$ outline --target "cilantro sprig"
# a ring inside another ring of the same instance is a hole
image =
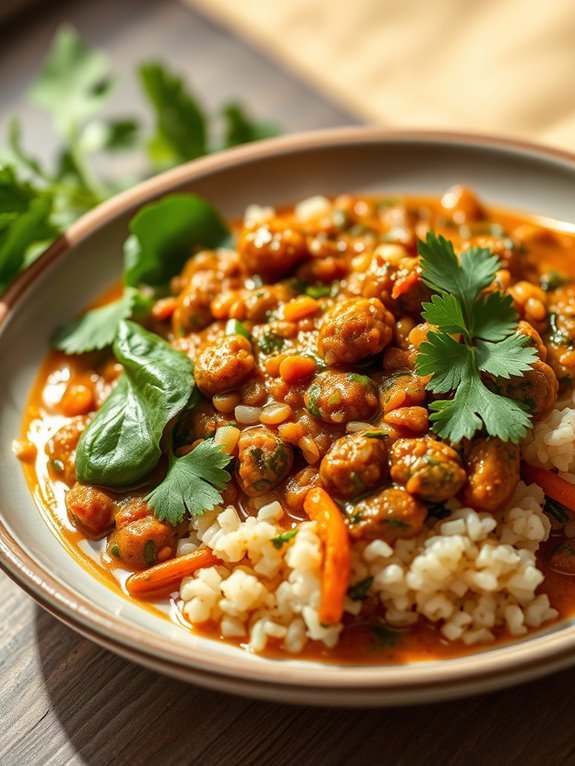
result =
[[[32,104],[50,115],[55,133],[60,140],[54,163],[45,163],[28,151],[22,126],[16,116],[7,124],[6,147],[0,150],[0,292],[74,220],[110,196],[154,173],[211,152],[277,134],[277,126],[252,119],[236,102],[223,105],[212,117],[180,76],[160,62],[144,62],[137,67],[136,75],[153,125],[151,135],[138,115],[126,114],[109,115],[108,111],[118,77],[110,70],[107,53],[88,47],[72,27],[64,25],[57,32],[27,95]],[[118,315],[127,316],[128,297],[116,308]],[[132,174],[121,173],[126,162],[137,170]],[[95,337],[97,344],[110,335],[107,330]],[[70,343],[70,348],[82,348],[83,338]],[[118,162],[119,173],[108,172]],[[93,335],[95,323],[88,331]]]
[[[156,517],[161,521],[165,521],[174,526],[182,521],[187,514],[194,516],[202,515],[206,510],[210,510],[222,502],[222,492],[230,479],[230,473],[224,469],[230,463],[231,457],[210,439],[206,439],[185,456],[177,457],[170,453],[168,470],[164,479],[146,498]]]
[[[517,443],[526,433],[531,424],[531,417],[525,404],[494,392],[485,383],[485,378],[505,379],[525,373],[537,357],[536,349],[529,344],[529,338],[516,332],[518,317],[513,307],[511,296],[498,292],[482,292],[493,283],[500,261],[489,249],[476,247],[466,250],[458,259],[451,242],[430,232],[425,241],[419,243],[420,264],[423,282],[435,292],[430,302],[423,304],[422,318],[437,327],[420,346],[416,366],[417,373],[422,376],[432,375],[426,388],[437,395],[454,393],[450,398],[440,398],[430,404],[432,429],[442,438],[458,442],[484,428],[490,436]]]

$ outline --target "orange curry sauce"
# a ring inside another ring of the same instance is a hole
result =
[[[27,481],[43,519],[77,562],[108,587],[129,599],[123,583],[130,573],[111,560],[105,549],[106,540],[91,541],[75,528],[67,515],[65,501],[67,485],[49,475],[46,444],[56,431],[69,420],[58,411],[58,404],[68,384],[91,369],[93,357],[90,353],[76,358],[52,350],[42,365],[30,396],[22,427],[22,438],[36,446],[36,454],[22,460]],[[362,622],[355,621],[344,631],[336,648],[329,650],[311,641],[300,656],[323,661],[375,664],[420,661],[457,656],[491,648],[493,643],[469,647],[459,641],[449,642],[443,638],[435,626],[421,618],[415,627],[393,630],[394,638],[374,635],[368,624],[368,616],[362,616]],[[575,234],[572,227],[547,219],[486,208],[487,219],[512,233],[519,225],[528,224],[555,232],[561,248],[551,242],[538,244],[538,260],[533,265],[533,275],[552,270],[575,280]],[[551,604],[564,618],[575,613],[575,577],[551,571],[546,565],[545,555],[557,542],[557,533],[552,533],[550,540],[541,547],[539,565],[546,577],[540,590],[548,594]],[[217,630],[208,624],[192,628],[179,611],[175,594],[165,594],[155,599],[141,599],[142,607],[161,617],[175,621],[185,629],[213,638],[219,638]],[[436,213],[439,204],[437,199],[408,197],[400,200],[411,209],[424,210],[428,216]],[[89,308],[104,304],[118,297],[121,287],[115,286]],[[268,648],[266,656],[286,656],[285,652]],[[499,630],[498,642],[511,640]],[[286,522],[301,520],[301,516],[295,516]],[[444,230],[445,236],[449,237],[451,232]],[[242,640],[234,640],[239,646]]]

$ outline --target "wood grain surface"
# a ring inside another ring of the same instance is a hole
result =
[[[241,699],[173,681],[125,661],[75,634],[41,609],[6,577],[0,574],[0,765],[5,766],[63,766],[67,764],[93,764],[239,766],[245,764],[314,766],[384,764],[414,766],[433,764],[548,766],[575,764],[575,670],[505,692],[431,706],[363,711],[287,706]],[[13,111],[24,115],[27,142],[35,145],[38,154],[46,156],[54,146],[47,136],[46,123],[23,103],[23,93],[56,25],[63,19],[74,22],[89,42],[109,49],[114,67],[124,74],[116,103],[138,108],[137,88],[128,75],[135,61],[161,57],[190,76],[197,92],[213,107],[232,97],[241,97],[259,116],[275,118],[287,131],[350,123],[353,119],[207,21],[174,2],[146,0],[100,0],[96,3],[45,4],[44,10],[0,33],[0,127]]]

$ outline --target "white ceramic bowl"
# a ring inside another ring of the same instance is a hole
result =
[[[41,517],[10,447],[12,439],[18,436],[28,394],[54,328],[84,307],[121,274],[123,242],[129,219],[140,205],[174,190],[189,190],[209,198],[226,217],[239,217],[248,203],[283,205],[316,194],[332,195],[347,192],[438,194],[454,183],[468,184],[488,203],[560,219],[575,225],[575,157],[531,145],[478,137],[424,133],[387,133],[376,130],[355,128],[282,138],[233,150],[185,165],[142,184],[108,202],[80,220],[13,285],[0,304],[0,356],[2,373],[0,392],[0,562],[5,571],[50,612],[87,637],[128,658],[169,675],[215,688],[269,699],[305,703],[361,706],[423,702],[490,690],[533,678],[575,663],[575,620],[567,621],[515,643],[486,650],[467,657],[398,666],[354,666],[267,659],[195,635],[153,614],[105,587],[74,560]]]

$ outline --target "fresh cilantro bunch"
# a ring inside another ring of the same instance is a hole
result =
[[[455,442],[472,437],[477,430],[485,429],[488,435],[516,443],[526,434],[532,420],[526,406],[522,403],[493,392],[485,383],[485,379],[506,379],[524,374],[536,359],[537,354],[528,337],[516,332],[518,317],[512,305],[511,296],[498,292],[483,292],[492,284],[501,262],[486,248],[471,248],[462,253],[458,260],[451,242],[430,232],[425,241],[419,243],[422,281],[436,292],[429,303],[423,304],[422,318],[437,327],[420,346],[416,366],[417,373],[422,376],[432,375],[426,388],[437,395],[453,393],[450,397],[436,400],[430,404],[432,429],[442,438]]]
[[[278,131],[273,124],[252,120],[238,103],[227,104],[211,118],[180,77],[159,62],[146,62],[138,67],[137,74],[144,97],[152,113],[153,133],[146,135],[140,119],[131,115],[105,116],[101,112],[109,104],[117,78],[110,71],[105,52],[89,49],[71,26],[59,30],[29,92],[31,102],[50,114],[55,131],[62,141],[53,166],[48,167],[27,151],[23,144],[21,123],[14,117],[8,126],[7,149],[0,155],[0,291],[74,220],[113,194],[156,172],[220,149],[275,135]],[[122,179],[106,177],[96,170],[96,160],[106,156],[123,158],[127,153],[142,169],[139,175]]]

